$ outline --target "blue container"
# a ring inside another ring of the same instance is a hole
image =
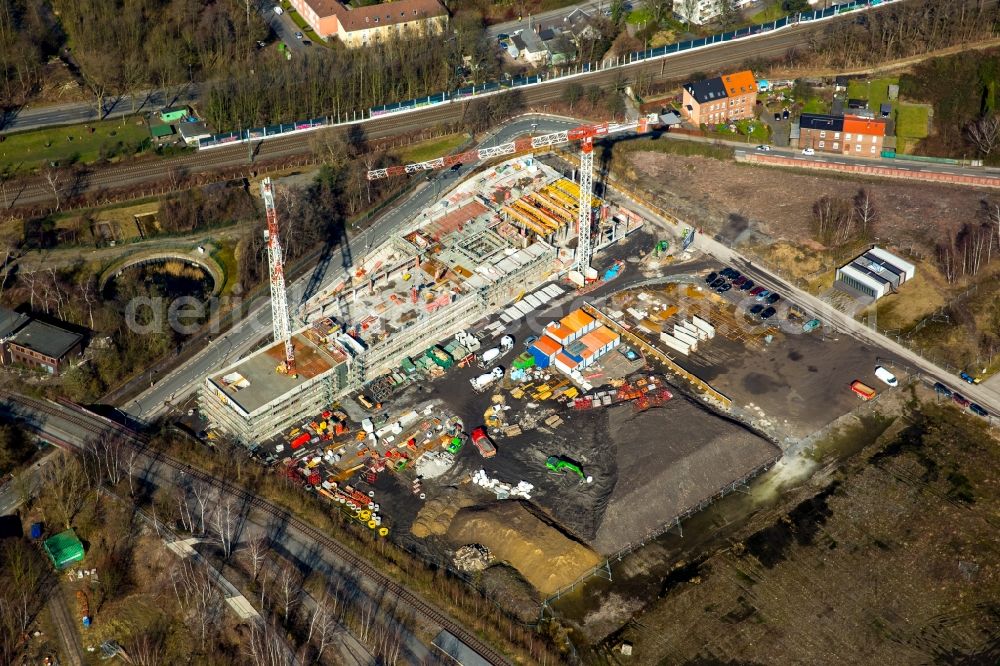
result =
[[[31,525],[30,530],[30,537],[33,539],[37,539],[41,538],[43,531],[43,524],[40,522],[36,522]]]

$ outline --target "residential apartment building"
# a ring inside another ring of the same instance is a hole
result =
[[[721,16],[723,12],[723,2],[731,3],[734,11],[739,11],[756,0],[674,0],[673,9],[676,16],[684,22],[699,25],[705,24]]]
[[[802,114],[799,120],[800,133],[799,140],[799,148],[811,148],[817,151],[868,157],[877,157],[881,155],[885,134],[886,124],[884,120],[847,115],[843,116],[836,116],[820,114]]]
[[[447,26],[448,12],[438,0],[401,0],[352,8],[336,0],[291,0],[291,4],[322,39],[338,38],[348,47],[359,47],[400,35],[441,34]]]
[[[753,75],[748,69],[714,78],[683,84],[682,112],[689,121],[697,125],[708,124],[719,124],[754,117],[758,87]]]

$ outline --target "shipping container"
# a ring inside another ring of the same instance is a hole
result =
[[[298,449],[308,442],[310,441],[311,437],[309,433],[302,433],[297,437],[290,442],[290,446],[292,450]]]
[[[875,397],[877,393],[874,389],[866,385],[859,380],[855,380],[850,386],[851,390],[863,400],[867,401]]]

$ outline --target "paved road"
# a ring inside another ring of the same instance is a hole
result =
[[[988,383],[975,386],[965,383],[945,370],[905,347],[869,328],[815,296],[789,283],[782,278],[758,266],[752,266],[752,262],[734,250],[704,234],[696,234],[694,247],[710,254],[723,263],[730,264],[751,275],[764,275],[768,283],[778,285],[784,295],[790,300],[801,304],[806,309],[817,314],[824,322],[856,338],[886,351],[934,380],[939,381],[984,407],[993,415],[1000,415],[1000,388]]]
[[[907,160],[905,156],[889,159],[830,154],[819,152],[812,156],[805,156],[801,150],[771,145],[769,150],[760,154],[792,158],[806,163],[811,162],[874,166],[900,169],[918,172],[944,173],[962,175],[972,175],[1000,180],[1000,172],[979,167],[930,163],[913,160]],[[713,138],[666,132],[658,138],[673,140],[727,145],[750,152],[757,150],[756,144],[745,141],[722,140]]]
[[[51,462],[52,458],[58,454],[58,449],[53,448],[30,467],[18,473],[18,478],[6,482],[0,489],[0,516],[9,515],[15,513],[23,503],[25,497],[29,498],[36,495],[40,487],[40,478],[42,469]]]
[[[165,413],[171,405],[178,404],[199,387],[206,375],[234,361],[272,334],[270,300],[263,300],[251,309],[249,316],[237,324],[225,335],[213,341],[187,363],[156,382],[154,386],[121,407],[131,416],[143,420],[150,420]],[[382,216],[368,229],[350,238],[351,253],[355,256],[363,256],[366,250],[382,243],[402,225],[415,218],[417,214],[463,178],[475,165],[465,165],[456,171],[436,172],[403,202]],[[483,145],[501,143],[534,131],[539,133],[555,131],[575,126],[576,122],[550,117],[518,119],[484,140]],[[341,277],[344,271],[338,247],[315,292],[320,293]],[[304,292],[313,275],[307,274],[288,286],[289,302],[294,313],[302,303]]]
[[[850,14],[830,21],[802,24],[750,38],[717,44],[655,60],[634,63],[623,67],[582,74],[569,79],[564,78],[521,89],[526,107],[544,111],[549,103],[561,99],[564,87],[572,80],[589,85],[611,86],[622,77],[627,80],[642,74],[653,80],[674,79],[695,73],[724,68],[754,58],[780,57],[791,48],[804,46],[813,34],[824,30],[834,21],[855,19]],[[103,168],[96,168],[81,178],[76,190],[81,193],[163,182],[174,169],[190,173],[204,173],[248,164],[247,148],[241,144],[208,150],[174,159],[145,159]],[[469,103],[463,101],[425,108],[397,115],[380,116],[360,123],[369,139],[390,137],[447,123],[462,122]],[[42,177],[33,177],[7,184],[6,191],[14,206],[46,206],[52,203],[51,189]],[[308,152],[311,136],[306,133],[273,139],[262,143],[257,150],[258,160],[290,157]]]
[[[198,92],[198,84],[184,86],[183,90],[155,90],[138,93],[134,96],[109,97],[105,102],[105,110],[103,116],[98,114],[96,99],[91,102],[78,102],[55,105],[21,109],[0,120],[0,134],[33,129],[46,126],[77,124],[98,120],[102,118],[112,118],[124,116],[133,112],[133,102],[135,112],[157,110],[166,106],[188,104],[196,100]]]
[[[301,31],[291,18],[289,11],[284,11],[280,16],[273,11],[273,7],[279,4],[277,0],[273,2],[263,2],[259,4],[261,15],[276,37],[278,41],[283,42],[293,51],[302,51],[306,48],[302,40],[295,38],[295,33]]]
[[[577,9],[582,9],[593,17],[599,15],[611,5],[610,0],[590,0],[569,6],[536,14],[530,17],[532,27],[549,27],[562,24],[564,18]],[[489,37],[494,38],[501,33],[512,34],[520,30],[527,29],[529,24],[529,16],[525,15],[521,19],[489,26],[486,31]],[[634,0],[631,4],[636,7],[643,3]]]

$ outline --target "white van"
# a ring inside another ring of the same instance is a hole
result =
[[[273,6],[273,12],[277,15],[281,16],[284,12],[282,8],[278,5]]]
[[[882,366],[876,366],[874,375],[890,387],[894,387],[898,386],[898,380],[892,373]]]

